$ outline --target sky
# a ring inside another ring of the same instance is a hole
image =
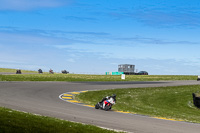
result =
[[[9,68],[31,70],[36,70],[41,69],[45,71],[52,69],[56,72],[60,72],[65,69],[71,73],[88,74],[105,74],[105,72],[117,72],[119,64],[135,64],[135,72],[146,71],[151,75],[199,75],[200,73],[200,18],[200,0],[14,0],[0,0],[0,68]]]

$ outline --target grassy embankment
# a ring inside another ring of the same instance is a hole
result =
[[[16,70],[18,69],[10,69],[4,68],[0,68],[0,72],[14,73],[16,73]],[[39,73],[37,71],[23,70],[21,71],[24,73]]]
[[[20,112],[0,107],[0,132],[3,133],[11,132],[20,133],[82,133],[80,132],[89,133],[114,133],[115,131],[108,130],[104,129],[94,126],[90,125],[86,125],[79,123],[75,123],[67,121],[43,116],[39,116],[27,113]]]
[[[172,80],[196,80],[197,78],[197,76],[193,75],[126,75],[126,79],[124,80],[122,80],[120,75],[94,75],[76,74],[48,74],[47,72],[43,74],[37,74],[37,71],[32,71],[22,70],[22,74],[5,75],[0,75],[0,81],[67,81],[71,82],[76,81],[153,81]],[[16,69],[12,69],[0,68],[0,72],[8,72],[15,73],[16,71]],[[36,73],[34,74],[23,74],[24,73]]]
[[[129,112],[146,115],[154,117],[162,117],[170,119],[180,120],[189,122],[200,123],[200,109],[196,108],[193,104],[193,102],[192,93],[200,90],[200,85],[193,85],[189,86],[185,86],[167,87],[145,88],[120,89],[107,90],[99,91],[89,91],[75,96],[76,99],[84,103],[91,104],[89,105],[94,105],[98,102],[104,97],[108,95],[117,94],[117,103],[113,107],[114,110]]]
[[[92,75],[74,74],[14,74],[12,75],[0,75],[0,81],[67,81],[71,82],[72,81],[153,81],[172,80],[196,80],[197,78],[197,76],[187,75],[126,75],[126,79],[124,80],[122,80],[120,75]]]

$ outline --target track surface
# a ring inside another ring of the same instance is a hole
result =
[[[169,86],[185,85],[200,84],[200,82],[194,81],[164,81],[160,82],[72,82],[9,82],[0,82],[0,106],[27,112],[48,116],[59,118],[71,121],[82,122],[82,123],[91,124],[103,127],[137,133],[200,133],[200,124],[189,123],[185,122],[172,121],[157,119],[139,115],[125,114],[115,112],[111,111],[96,110],[92,108],[81,106],[63,101],[59,99],[59,95],[66,92],[89,90],[113,89],[115,88],[146,87]]]

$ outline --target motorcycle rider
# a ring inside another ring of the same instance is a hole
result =
[[[100,103],[99,101],[100,105],[102,105],[103,101],[108,100],[111,98],[113,98],[116,103],[116,94],[111,95],[113,96],[107,96],[102,99]]]

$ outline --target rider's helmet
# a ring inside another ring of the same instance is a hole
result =
[[[115,99],[116,98],[116,94],[114,94],[111,96]]]

